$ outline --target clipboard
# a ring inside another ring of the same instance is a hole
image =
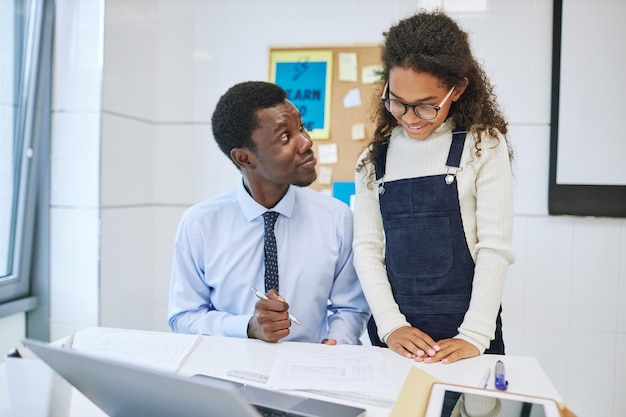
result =
[[[389,416],[390,417],[423,417],[425,416],[433,385],[436,383],[445,383],[426,372],[413,365],[407,376]],[[564,403],[555,401],[561,417],[577,417]]]
[[[425,414],[432,386],[434,383],[443,382],[415,366],[412,366],[408,374],[392,409],[389,417],[421,417]]]

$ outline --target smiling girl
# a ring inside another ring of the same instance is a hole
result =
[[[421,12],[400,22],[384,34],[382,95],[373,139],[357,163],[356,181],[354,253],[356,270],[374,317],[367,328],[373,345],[387,346],[400,354],[418,361],[449,363],[486,352],[504,354],[501,317],[501,301],[508,266],[513,262],[512,235],[513,219],[511,153],[506,137],[507,124],[496,102],[490,82],[472,54],[467,34],[442,11]]]

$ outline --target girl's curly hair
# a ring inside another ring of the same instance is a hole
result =
[[[467,33],[459,28],[456,22],[441,11],[427,12],[423,10],[418,13],[401,21],[384,33],[384,41],[381,56],[383,65],[381,77],[383,86],[389,79],[390,68],[400,67],[431,74],[439,78],[449,89],[453,86],[462,87],[468,79],[467,87],[458,101],[452,103],[448,117],[454,119],[455,125],[471,129],[477,133],[476,152],[480,156],[480,144],[482,135],[486,132],[497,139],[498,130],[506,139],[507,123],[497,103],[493,88],[484,71],[473,56]],[[376,157],[380,146],[398,124],[394,116],[390,114],[380,101],[374,118],[376,126],[373,138],[369,145],[370,152],[358,166],[357,171],[362,170],[369,162],[375,166]],[[514,156],[507,140],[510,158]],[[370,172],[370,186],[375,172]]]

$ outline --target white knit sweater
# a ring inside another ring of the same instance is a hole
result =
[[[468,246],[475,264],[474,280],[469,308],[456,336],[470,342],[482,352],[487,348],[495,332],[495,322],[501,301],[508,266],[515,260],[512,245],[513,203],[512,199],[513,189],[511,166],[505,139],[501,136],[499,142],[490,137],[483,137],[480,146],[482,155],[476,156],[474,134],[468,132],[461,160],[461,170],[457,174],[457,183],[463,225]],[[378,197],[378,188],[374,183],[372,189],[368,188],[370,165],[366,169],[356,173],[356,190],[354,210],[354,263],[365,294],[377,324],[379,336],[384,341],[393,330],[409,324],[395,302],[387,276],[384,260],[385,248],[385,239]],[[393,131],[388,150],[384,182],[407,178],[446,174],[445,164],[452,139],[453,122],[449,121],[440,126],[426,140],[419,140],[408,137],[400,125]],[[365,155],[366,151],[359,158],[359,164]]]

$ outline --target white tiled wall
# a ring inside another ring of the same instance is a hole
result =
[[[64,0],[55,2],[56,14],[53,55],[53,80],[51,168],[50,295],[51,338],[56,339],[84,327],[99,324],[100,198],[100,143],[102,71],[102,28],[104,0]]]
[[[503,305],[504,330],[509,354],[536,356],[568,404],[580,416],[622,416],[626,403],[626,311],[626,220],[547,216],[550,101],[552,0],[467,1],[365,0],[256,1],[172,0],[58,0],[54,120],[52,221],[53,337],[59,337],[74,329],[94,324],[165,330],[167,286],[174,233],[183,210],[191,204],[235,185],[239,174],[211,140],[210,115],[219,96],[233,83],[251,79],[267,79],[268,47],[380,42],[383,30],[420,7],[444,6],[470,33],[475,51],[491,78],[510,124],[510,137],[515,149],[515,245],[517,261],[510,269]],[[104,41],[104,56],[95,53]]]

